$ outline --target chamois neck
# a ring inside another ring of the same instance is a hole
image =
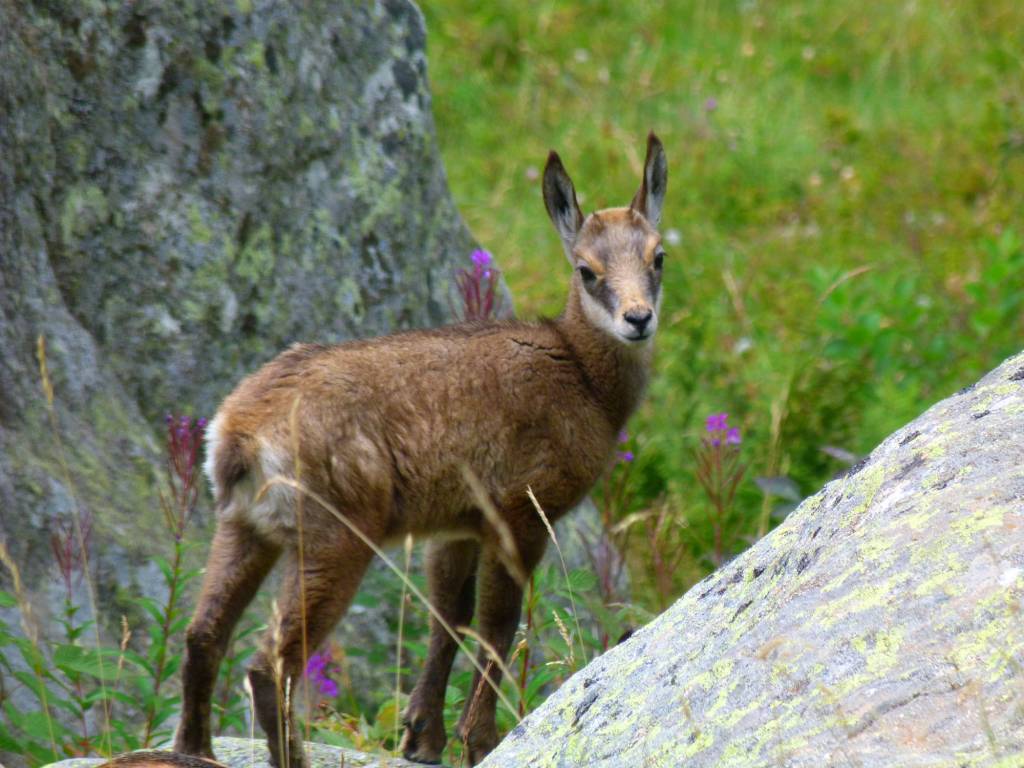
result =
[[[614,431],[621,430],[641,400],[647,385],[654,346],[650,342],[630,347],[612,338],[604,331],[593,326],[585,316],[576,287],[571,291],[564,312],[554,322],[581,364],[588,384],[595,398],[603,408]]]

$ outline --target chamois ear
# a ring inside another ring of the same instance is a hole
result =
[[[652,130],[648,137],[646,158],[642,183],[629,206],[640,213],[655,227],[659,226],[667,183],[667,163],[663,146]]]
[[[551,150],[546,164],[543,179],[543,196],[547,211],[561,238],[567,258],[572,262],[572,247],[584,219],[578,204],[573,184],[556,152]]]

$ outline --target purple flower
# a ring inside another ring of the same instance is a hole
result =
[[[629,439],[629,435],[627,430],[624,427],[618,434],[617,439],[619,443],[626,443]]]
[[[713,432],[727,429],[727,422],[728,414],[723,412],[724,413],[713,414],[709,415],[706,420],[706,430],[709,432]]]
[[[710,414],[706,419],[706,430],[710,435],[707,441],[710,446],[714,447],[718,447],[724,444],[731,445],[739,445],[741,442],[741,435],[739,427],[728,427],[728,414],[724,412]]]
[[[623,463],[631,463],[634,459],[634,455],[632,451],[617,451],[618,460]]]
[[[471,254],[471,258],[474,265],[482,269],[487,269],[492,265],[493,259],[492,255],[488,251],[481,249],[477,249]]]
[[[338,685],[328,674],[328,666],[331,661],[330,651],[326,651],[322,653],[316,651],[309,659],[306,666],[305,677],[313,683],[321,694],[331,697],[337,697],[339,692]]]
[[[477,249],[471,253],[472,269],[459,269],[454,276],[457,289],[462,302],[462,310],[461,315],[463,320],[478,320],[490,318],[499,310],[502,296],[498,290],[500,271],[494,267],[492,255],[487,250]]]
[[[709,112],[713,112],[717,109],[718,105],[717,99],[713,97],[708,97],[704,103],[704,107],[705,111]]]

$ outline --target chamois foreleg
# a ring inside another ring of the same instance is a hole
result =
[[[470,765],[477,765],[499,742],[495,719],[496,701],[495,687],[499,685],[502,674],[498,664],[494,662],[491,651],[504,663],[520,620],[524,584],[509,572],[505,564],[511,554],[499,551],[499,541],[491,541],[485,546],[482,554],[477,586],[478,590],[477,619],[480,636],[489,648],[482,646],[478,653],[478,665],[485,670],[492,685],[482,679],[480,672],[476,670],[456,731],[465,744]],[[542,528],[528,536],[516,536],[518,553],[512,554],[522,566],[522,574],[530,574],[543,554],[546,540]]]

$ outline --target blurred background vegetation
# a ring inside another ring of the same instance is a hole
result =
[[[646,131],[654,128],[665,143],[671,171],[662,229],[669,247],[655,378],[645,406],[630,425],[633,462],[622,487],[601,502],[615,520],[637,520],[668,507],[662,545],[680,552],[671,587],[677,595],[713,568],[714,509],[695,478],[695,461],[707,414],[725,411],[742,430],[745,477],[723,522],[726,556],[736,553],[781,519],[797,498],[809,494],[901,425],[1024,346],[1024,222],[1024,6],[1015,0],[862,2],[580,2],[423,2],[438,135],[454,195],[473,232],[503,267],[521,317],[560,312],[569,271],[542,205],[538,179],[548,148],[558,148],[577,186],[584,211],[627,203],[639,182]],[[660,603],[647,536],[627,543],[636,599],[654,609]]]

